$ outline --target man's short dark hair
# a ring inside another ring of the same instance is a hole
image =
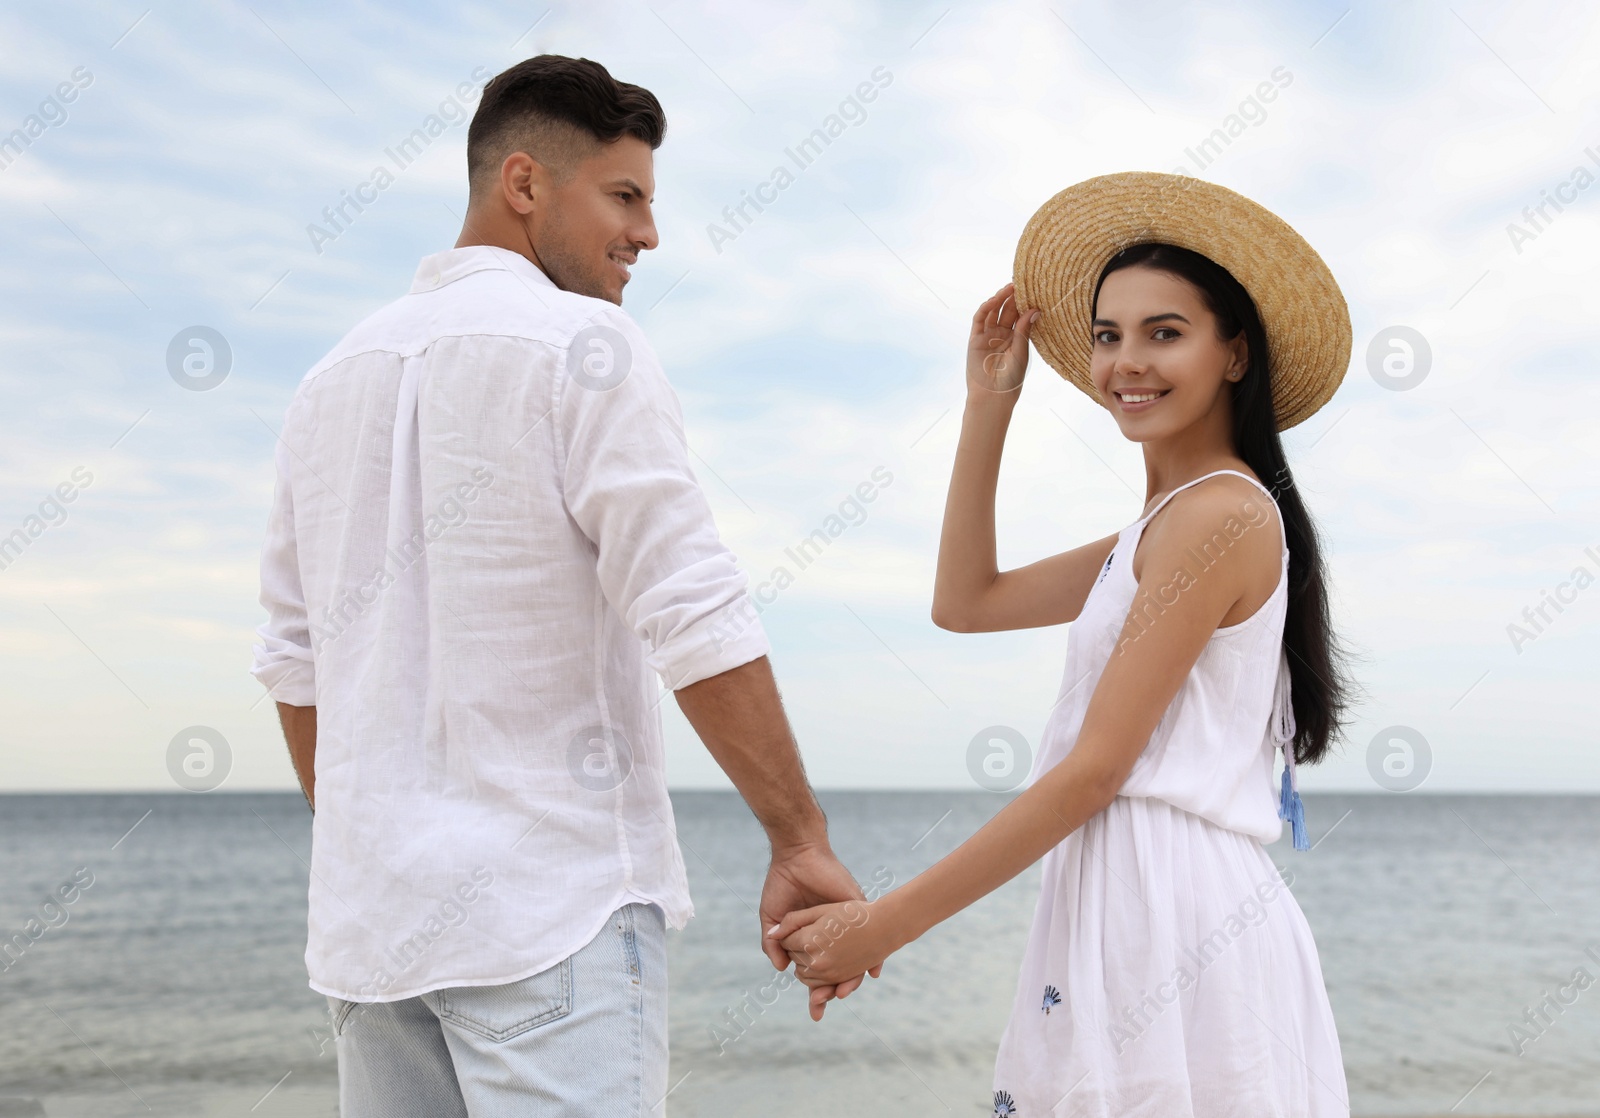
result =
[[[656,96],[640,86],[617,81],[601,64],[588,59],[546,54],[524,60],[492,78],[485,86],[467,134],[468,179],[473,195],[497,176],[507,156],[520,150],[551,171],[558,184],[569,180],[579,162],[603,145],[630,134],[658,149],[666,129],[665,115]]]

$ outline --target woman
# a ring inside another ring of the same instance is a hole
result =
[[[1070,623],[1066,670],[1028,788],[949,856],[883,898],[792,912],[770,932],[792,955],[819,1019],[826,986],[854,977],[1043,857],[1043,884],[996,1069],[994,1114],[1115,1118],[1216,1118],[1349,1115],[1340,1047],[1310,928],[1262,845],[1278,839],[1287,818],[1298,850],[1309,846],[1293,769],[1321,759],[1339,726],[1348,690],[1334,652],[1319,543],[1284,458],[1278,432],[1305,419],[1334,393],[1350,356],[1349,314],[1334,279],[1312,248],[1276,216],[1232,191],[1184,176],[1132,173],[1094,178],[1056,195],[1030,221],[1018,246],[1015,279],[977,309],[967,355],[968,396],[943,525],[932,615],[939,626],[968,633]],[[1143,447],[1149,497],[1142,516],[1118,533],[1013,571],[996,572],[993,504],[1005,432],[1024,376],[1030,335],[1048,363],[1110,410],[1124,436]],[[1271,779],[1278,749],[1285,763],[1279,797]]]

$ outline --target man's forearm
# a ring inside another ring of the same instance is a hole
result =
[[[727,774],[767,832],[774,848],[826,841],[826,822],[806,779],[799,752],[785,715],[768,658],[763,657],[675,691],[679,706],[715,760]]]
[[[317,723],[315,706],[297,707],[278,702],[277,708],[293,766],[309,805],[314,809],[314,763]]]

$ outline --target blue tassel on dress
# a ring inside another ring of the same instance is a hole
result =
[[[1291,765],[1286,763],[1283,771],[1280,800],[1278,814],[1280,819],[1290,822],[1294,849],[1301,851],[1309,850],[1310,845],[1304,817],[1304,807],[1298,792],[1292,787]]]
[[[1278,818],[1290,822],[1294,849],[1301,851],[1309,850],[1310,846],[1304,815],[1304,807],[1297,789],[1294,773],[1293,746],[1296,729],[1292,706],[1290,675],[1286,652],[1280,661],[1279,675],[1275,692],[1272,733],[1274,740],[1281,749],[1284,759]]]

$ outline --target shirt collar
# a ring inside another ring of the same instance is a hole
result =
[[[488,269],[507,270],[531,283],[553,288],[556,286],[537,265],[520,253],[496,246],[473,245],[437,252],[422,258],[411,285],[410,294],[435,290],[475,272]]]

